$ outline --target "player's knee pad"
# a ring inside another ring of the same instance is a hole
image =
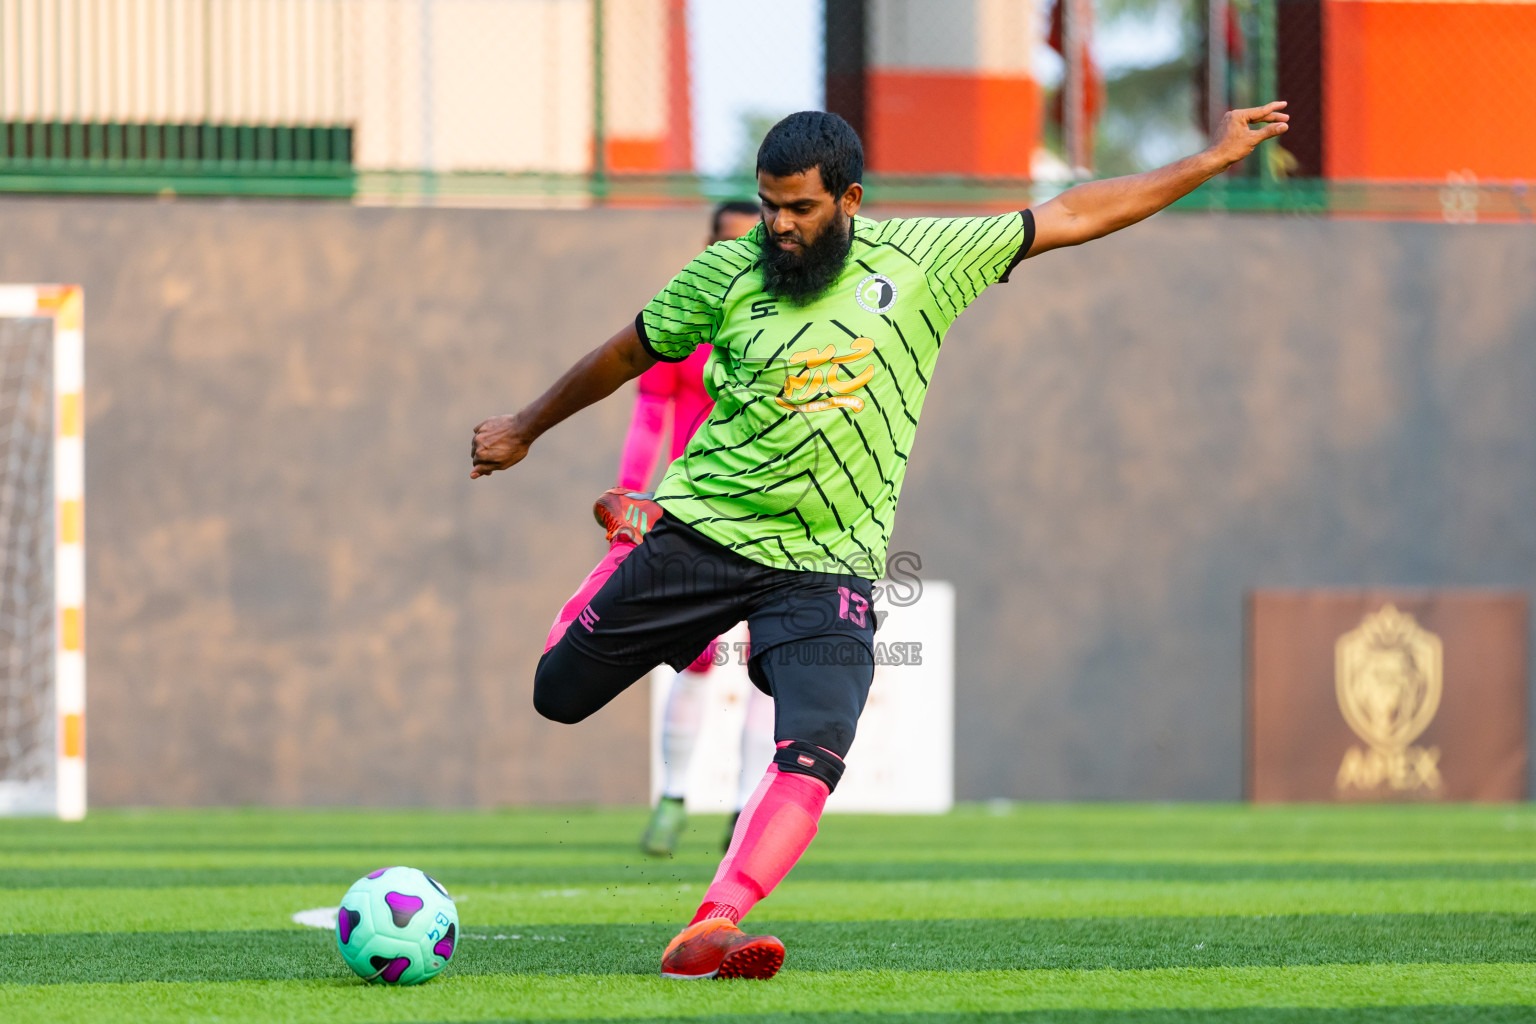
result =
[[[796,740],[778,748],[773,759],[781,772],[807,775],[817,779],[827,786],[829,793],[834,791],[845,769],[845,764],[842,759],[821,747],[804,741]]]

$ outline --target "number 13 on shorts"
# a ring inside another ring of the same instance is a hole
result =
[[[847,587],[841,586],[838,588],[839,600],[839,618],[850,621],[856,626],[862,628],[866,626],[866,617],[869,607],[869,601],[858,593],[854,592]]]

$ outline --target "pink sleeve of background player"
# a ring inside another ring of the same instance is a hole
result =
[[[638,378],[639,392],[621,457],[618,484],[628,490],[648,491],[666,427],[668,405],[672,408],[671,439],[667,460],[668,464],[681,455],[689,439],[702,423],[713,403],[704,387],[703,372],[711,351],[709,345],[700,345],[687,359],[678,363],[659,363]]]
[[[642,390],[637,397],[630,425],[622,451],[618,477],[618,485],[629,490],[646,491],[660,451],[667,418],[668,398]]]
[[[681,456],[688,442],[704,421],[713,405],[713,401],[704,386],[703,373],[711,351],[711,346],[701,345],[683,363],[676,364],[680,372],[675,388],[669,461]]]
[[[704,421],[713,405],[713,401],[701,390],[681,390],[674,402],[673,409],[669,461],[674,460],[682,455],[688,442]]]

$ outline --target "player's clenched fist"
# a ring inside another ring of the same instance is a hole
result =
[[[525,457],[529,449],[529,442],[524,440],[517,428],[516,417],[512,415],[502,415],[485,420],[475,427],[472,442],[472,466],[471,479],[489,475],[493,472],[510,468]]]
[[[1274,101],[1263,106],[1229,111],[1224,116],[1218,137],[1214,140],[1211,149],[1219,154],[1228,165],[1234,164],[1251,153],[1260,142],[1284,133],[1287,129],[1288,114],[1281,112],[1287,105],[1287,101]]]

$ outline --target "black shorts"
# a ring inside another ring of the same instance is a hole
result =
[[[749,677],[776,700],[775,739],[809,742],[844,757],[852,741],[873,675],[872,581],[853,575],[777,569],[751,561],[671,518],[663,518],[619,567],[540,663],[535,682],[535,705],[544,716],[571,723],[587,717],[662,662],[683,670],[716,638],[745,619],[751,638]]]

